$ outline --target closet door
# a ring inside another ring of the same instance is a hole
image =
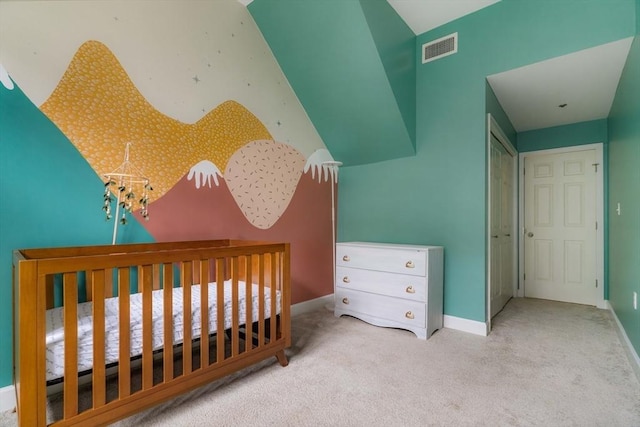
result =
[[[491,133],[490,154],[490,210],[489,214],[490,220],[490,235],[489,240],[490,262],[490,271],[489,280],[491,317],[495,316],[504,306],[513,295],[513,290],[515,281],[514,264],[514,172],[515,162],[514,158],[497,138]]]

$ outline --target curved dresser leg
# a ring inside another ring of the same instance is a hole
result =
[[[275,355],[280,365],[284,367],[288,365],[288,360],[285,354],[284,350],[280,350]]]

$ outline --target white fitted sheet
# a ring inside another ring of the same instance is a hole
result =
[[[64,338],[63,307],[46,310],[46,362],[47,382],[64,376]],[[78,303],[78,373],[93,368],[93,330],[92,302]],[[105,357],[107,365],[119,360],[119,303],[117,297],[105,299]],[[130,357],[142,354],[142,293],[130,294]],[[152,323],[153,350],[164,347],[163,338],[163,290],[155,290],[152,294],[153,308]],[[173,291],[173,344],[181,344],[183,339],[183,287],[175,287]],[[201,329],[200,285],[191,285],[191,298],[192,338],[199,338]],[[216,282],[209,283],[209,333],[217,331],[217,293]],[[224,329],[230,328],[232,321],[232,282],[227,280],[224,284]],[[240,325],[246,320],[246,282],[238,281],[238,301]],[[254,322],[258,320],[258,285],[252,284],[252,317]],[[265,286],[264,290],[265,318],[271,317],[271,289]],[[281,302],[280,291],[276,291],[276,314],[280,313]]]

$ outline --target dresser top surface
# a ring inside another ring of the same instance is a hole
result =
[[[410,250],[417,250],[415,251],[434,249],[442,249],[442,246],[424,245],[402,244],[389,243],[367,242],[355,241],[353,242],[338,242],[337,245],[340,246],[367,247],[376,248],[397,249]]]

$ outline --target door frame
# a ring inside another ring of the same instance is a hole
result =
[[[512,226],[513,244],[512,271],[514,279],[518,277],[518,262],[519,256],[518,252],[519,248],[518,244],[519,240],[518,227],[518,213],[519,199],[518,195],[519,189],[518,181],[519,159],[517,151],[492,115],[488,112],[487,116],[486,155],[486,184],[487,188],[486,197],[486,232],[485,236],[486,246],[486,263],[485,267],[486,277],[486,284],[485,288],[486,296],[486,320],[487,334],[491,331],[491,240],[491,140],[491,135],[494,135],[512,157],[515,164],[513,170],[513,187]],[[519,280],[514,280],[513,289],[513,295],[517,296],[517,288],[519,284]]]
[[[596,206],[596,223],[598,224],[596,232],[596,279],[598,282],[599,291],[596,306],[601,309],[607,309],[607,304],[605,297],[604,266],[604,229],[605,225],[604,220],[604,179],[605,171],[603,153],[603,143],[594,143],[574,146],[525,152],[519,153],[519,205],[518,228],[519,254],[518,297],[524,297],[524,241],[523,237],[525,228],[524,219],[524,161],[525,157],[533,155],[560,154],[591,149],[595,149],[596,162],[600,168],[596,176],[595,200]]]

